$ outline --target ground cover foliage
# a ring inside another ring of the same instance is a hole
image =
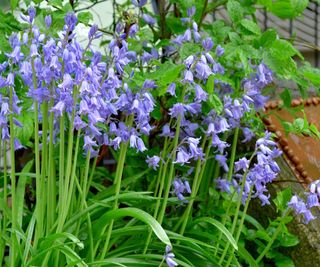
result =
[[[11,11],[0,11],[0,98],[1,108],[0,115],[2,167],[0,201],[1,230],[0,247],[0,262],[5,266],[252,266],[294,266],[293,260],[281,253],[279,248],[298,245],[298,239],[287,231],[286,224],[292,220],[293,211],[306,223],[314,219],[310,209],[318,204],[318,182],[312,183],[305,196],[292,196],[289,188],[271,200],[266,186],[275,180],[280,170],[275,159],[282,155],[271,134],[265,131],[258,113],[268,99],[268,95],[277,88],[277,81],[290,81],[305,96],[310,88],[317,89],[320,84],[318,70],[311,67],[294,47],[293,40],[282,39],[274,29],[261,30],[256,21],[255,8],[263,8],[282,19],[299,17],[309,1],[207,1],[160,0],[151,7],[147,0],[134,0],[121,3],[113,2],[113,17],[109,28],[101,29],[92,23],[91,8],[102,1],[89,1],[87,7],[80,6],[78,1],[63,2],[58,0],[48,2],[11,0]],[[264,227],[246,212],[252,199],[257,199],[261,205],[273,205],[279,216]],[[298,119],[294,124],[287,124],[289,132],[313,134],[317,139],[320,135],[316,128]],[[227,8],[229,20],[207,20],[213,11],[223,7]],[[86,43],[77,40],[77,26],[81,23],[89,27]],[[290,108],[291,91],[283,87],[281,95],[285,107]],[[297,67],[294,57],[300,58],[301,66]]]

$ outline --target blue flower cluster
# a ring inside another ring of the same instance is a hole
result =
[[[316,180],[309,185],[309,192],[305,193],[306,197],[306,201],[298,196],[296,195],[293,196],[288,204],[288,207],[293,209],[296,214],[302,216],[305,223],[308,223],[317,218],[312,214],[311,209],[313,207],[319,207],[320,205],[319,199],[320,195],[320,180]]]
[[[150,115],[155,105],[154,99],[150,91],[156,87],[154,81],[146,81],[140,89],[134,91],[124,82],[124,78],[130,75],[123,69],[130,64],[140,64],[144,59],[129,49],[125,34],[120,34],[111,41],[109,46],[110,56],[107,61],[103,60],[102,54],[94,49],[91,44],[93,40],[102,37],[96,25],[91,27],[88,34],[88,44],[84,49],[76,39],[74,31],[77,23],[77,17],[72,13],[68,13],[65,18],[65,25],[62,31],[58,33],[58,38],[39,32],[39,28],[34,24],[35,8],[29,8],[28,15],[22,15],[22,19],[29,24],[28,30],[22,35],[15,33],[10,37],[11,53],[7,53],[7,62],[1,64],[0,73],[0,87],[15,87],[14,80],[21,78],[25,86],[29,88],[28,96],[40,104],[47,102],[50,108],[49,112],[54,114],[55,122],[55,133],[66,129],[60,129],[58,122],[61,117],[66,115],[70,120],[70,127],[82,132],[84,136],[84,151],[90,151],[91,156],[96,156],[101,145],[108,145],[118,149],[121,143],[129,141],[131,147],[143,152],[147,149],[140,135],[148,135],[153,127],[149,123]],[[2,139],[9,139],[9,133],[6,116],[11,112],[20,113],[18,98],[14,90],[14,96],[13,111],[9,110],[8,96],[1,96],[1,118]],[[49,14],[45,19],[46,27],[50,28],[52,20]],[[39,119],[49,114],[42,114],[39,108]],[[129,117],[133,117],[133,123],[129,124]]]

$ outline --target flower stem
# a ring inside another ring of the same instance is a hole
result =
[[[118,162],[116,172],[114,183],[115,187],[115,199],[113,207],[113,211],[118,209],[118,197],[120,193],[122,176],[123,172],[126,155],[129,142],[128,140],[127,142],[125,142],[121,143],[120,148],[120,153]],[[109,245],[113,227],[114,220],[112,220],[109,225],[108,228],[106,239],[105,243],[100,256],[100,260],[103,260],[109,248]],[[130,115],[128,119],[128,122],[127,124],[130,129],[133,123],[134,115]]]
[[[263,251],[261,253],[256,260],[256,263],[259,264],[259,263],[270,249],[276,239],[280,233],[282,229],[283,225],[283,219],[286,217],[290,210],[288,209],[283,215],[280,222],[272,236],[268,243],[265,247]]]
[[[45,102],[42,105],[42,147],[41,168],[41,183],[42,181],[41,187],[43,191],[42,192],[42,198],[41,196],[42,201],[41,205],[42,205],[41,209],[45,214],[46,204],[45,198],[49,195],[48,188],[45,183],[47,175],[48,167],[48,148],[47,144],[48,126],[48,104],[49,103]],[[47,222],[46,232],[47,234],[50,230],[50,229],[48,224]],[[48,213],[47,216],[47,220],[49,216],[49,214]]]
[[[253,188],[253,186],[251,186],[250,191],[246,200],[245,206],[242,214],[238,230],[236,234],[235,240],[237,244],[238,243],[242,230],[246,214],[247,214],[247,210],[250,202]],[[234,256],[234,249],[233,246],[227,262],[226,267],[228,267],[230,264]]]
[[[166,186],[164,194],[164,197],[161,209],[157,220],[158,220],[159,223],[162,224],[163,219],[169,196],[171,186],[174,175],[175,164],[174,164],[172,159],[170,166],[169,172],[168,179],[166,182]],[[173,151],[172,155],[175,156],[178,144],[180,132],[181,125],[182,115],[179,115],[177,121],[176,131],[173,142]]]
[[[228,176],[228,181],[231,181],[233,173],[235,158],[237,146],[238,139],[239,133],[239,128],[236,128],[234,133],[232,145],[232,149],[230,159],[229,169]]]
[[[211,146],[208,144],[206,149],[204,162],[199,158],[197,161],[194,180],[193,181],[190,199],[188,203],[188,205],[182,217],[181,216],[182,225],[180,230],[180,234],[183,235],[189,218],[190,214],[192,210],[195,198],[197,196],[198,190],[200,186],[202,178],[206,164],[206,162],[208,158]],[[206,135],[202,143],[202,149],[204,149],[207,139]]]
[[[233,235],[234,234],[238,219],[240,209],[242,201],[243,194],[247,176],[249,169],[250,168],[248,168],[243,175],[243,177],[241,183],[241,187],[238,200],[236,209],[235,214],[233,220],[233,222],[230,233]],[[219,262],[220,265],[223,261],[225,257],[230,245],[230,243],[227,243]],[[249,167],[252,160],[255,155],[255,153],[253,153],[249,161]]]
[[[159,209],[161,200],[160,198],[161,198],[163,192],[165,176],[167,171],[167,166],[168,164],[162,160],[161,159],[159,171],[157,179],[157,183],[155,191],[155,196],[157,196],[156,206],[155,207],[153,217],[156,218],[158,214]],[[144,254],[146,253],[150,242],[151,240],[152,232],[149,228],[149,232],[146,243],[143,253]],[[165,158],[166,154],[167,154],[168,142],[168,138],[166,138],[165,141],[163,150],[161,154],[161,158]]]
[[[55,170],[54,149],[54,128],[53,130],[54,124],[54,116],[53,112],[51,112],[49,118],[49,138],[48,159],[48,172],[47,193],[48,191],[47,198],[47,231],[49,232],[51,229],[54,223],[56,215],[56,182],[55,177],[56,179]],[[51,99],[49,104],[50,108],[53,106],[53,99]]]
[[[10,252],[10,262],[11,266],[15,266],[16,254],[15,244],[17,244],[16,239],[16,235],[14,231],[17,230],[16,201],[16,191],[15,162],[14,141],[14,130],[13,115],[14,117],[13,110],[13,89],[11,86],[9,89],[10,93],[9,97],[10,111],[11,111],[9,116],[10,134],[10,153],[11,169],[10,173],[11,183],[11,188],[12,210],[12,226],[11,241],[12,246]]]

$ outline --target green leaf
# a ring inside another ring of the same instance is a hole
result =
[[[10,4],[12,12],[18,5],[19,3],[19,0],[10,0]]]
[[[25,192],[25,188],[26,182],[28,178],[28,175],[24,174],[23,173],[27,173],[30,172],[33,166],[33,160],[31,160],[24,166],[21,172],[23,172],[19,177],[16,194],[17,198],[16,202],[17,218],[18,225],[22,225],[23,215],[24,200]]]
[[[223,105],[220,99],[216,94],[213,93],[209,95],[209,102],[211,106],[215,109],[218,114],[220,114],[221,113],[223,109]]]
[[[84,24],[88,24],[92,19],[93,21],[93,17],[91,13],[92,12],[87,11],[82,12],[78,13],[77,17],[78,17],[79,22],[83,23]]]
[[[219,229],[219,230],[227,239],[234,248],[236,250],[238,250],[238,247],[237,242],[236,242],[231,234],[228,230],[223,224],[216,220],[212,218],[207,217],[203,217],[203,218],[196,219],[194,223],[196,224],[201,222],[205,222],[210,224],[214,226]]]
[[[214,90],[214,85],[215,75],[210,75],[207,80],[206,87],[205,87],[207,92],[210,94],[213,94]]]
[[[115,210],[109,211],[106,213],[95,222],[93,226],[93,236],[97,238],[100,238],[103,233],[102,232],[102,231],[108,223],[112,220],[116,220],[116,219],[128,216],[133,217],[149,225],[158,238],[165,244],[171,246],[171,243],[167,235],[162,227],[151,215],[140,209],[134,208],[122,208]]]
[[[33,123],[33,119],[28,112],[21,112],[21,115],[15,117],[22,125],[22,127],[20,127],[16,125],[14,125],[14,136],[19,139],[22,145],[26,146],[28,142],[33,135],[34,131]]]
[[[258,34],[257,35],[261,33],[260,27],[254,22],[251,20],[246,19],[242,19],[240,22],[240,23],[245,29],[254,34]]]
[[[244,246],[240,245],[239,245],[238,249],[238,253],[240,257],[246,261],[249,265],[251,267],[259,267],[259,265],[257,264],[255,260],[251,255],[245,248]]]
[[[292,259],[278,252],[277,252],[275,257],[273,258],[275,263],[275,266],[278,267],[295,267],[295,265]]]
[[[319,86],[320,84],[320,70],[316,68],[313,68],[309,66],[302,68],[302,73],[306,79],[307,79],[313,84],[317,86]]]
[[[288,233],[278,237],[278,239],[280,243],[281,246],[286,247],[297,246],[295,245],[299,244],[299,240],[297,236],[296,236],[292,234]]]
[[[238,23],[243,17],[243,10],[241,4],[239,2],[232,0],[227,2],[227,10],[230,18],[234,23]]]
[[[289,108],[290,106],[291,108],[291,99],[292,101],[291,91],[289,89],[285,89],[280,95],[281,99],[282,99],[285,106]]]
[[[278,192],[276,198],[273,200],[278,210],[282,212],[286,210],[287,208],[287,204],[290,200],[292,196],[292,193],[291,188],[288,188],[282,191]]]
[[[289,18],[293,18],[301,15],[304,10],[307,6],[309,2],[308,0],[276,0],[278,1],[273,1],[272,4],[269,9],[271,12],[280,18],[285,19]]]
[[[270,50],[272,55],[279,59],[282,59],[289,58],[300,53],[296,50],[290,42],[284,40],[278,39],[280,40],[275,40],[272,44],[270,48],[272,50]]]
[[[202,49],[199,46],[192,43],[184,43],[179,50],[179,55],[180,55],[182,59],[184,59],[199,52]]]
[[[166,62],[160,65],[154,72],[144,75],[140,77],[142,84],[146,79],[150,79],[155,80],[155,81],[158,86],[153,92],[158,96],[164,95],[165,94],[167,90],[167,86],[171,83],[177,80],[177,78],[181,76],[180,75],[181,71],[186,67],[182,64],[178,65],[173,63],[170,61],[166,61]]]
[[[276,39],[277,37],[277,32],[273,29],[268,29],[262,34],[259,40],[259,45],[262,47],[270,47]]]
[[[304,119],[302,118],[298,118],[293,121],[293,125],[298,132],[303,132],[304,128],[305,129],[304,125],[305,127]]]

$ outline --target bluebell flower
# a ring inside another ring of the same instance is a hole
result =
[[[135,36],[139,29],[139,27],[136,23],[132,25],[131,26],[129,30],[129,34],[128,32],[129,37],[133,38]]]
[[[227,159],[226,155],[221,155],[217,154],[216,156],[215,154],[215,158],[219,164],[223,167],[224,171],[227,172],[229,171],[229,168],[227,164]]]
[[[244,138],[241,142],[245,143],[250,141],[255,136],[253,132],[248,128],[247,127],[243,127],[242,130],[244,137]]]
[[[147,2],[147,0],[131,0],[131,2],[134,6],[142,8],[140,7],[143,7]]]
[[[213,181],[216,183],[217,190],[218,189],[223,192],[226,192],[230,194],[231,192],[231,182],[226,179],[225,179],[218,178]]]
[[[167,89],[167,93],[168,93],[173,96],[176,96],[175,91],[176,85],[174,82],[170,84]]]
[[[250,161],[245,157],[242,158],[237,161],[236,161],[234,166],[235,168],[235,172],[241,171],[239,170],[246,171],[249,167],[249,165]]]
[[[184,62],[185,66],[189,69],[190,67],[193,63],[195,59],[196,58],[192,55],[191,55],[185,59]]]
[[[195,6],[193,6],[187,9],[187,15],[189,18],[194,16],[196,11],[196,10]]]
[[[307,200],[307,204],[308,208],[310,208],[316,206],[320,206],[318,195],[314,193],[312,194],[311,192],[309,195],[308,193]]]
[[[168,244],[166,247],[166,252],[164,258],[168,266],[169,267],[173,267],[178,266],[178,263],[177,263],[173,260],[175,256],[172,251],[172,249]]]
[[[216,54],[219,58],[220,57],[224,54],[224,48],[222,48],[219,44],[216,48]]]
[[[189,161],[191,158],[191,156],[189,155],[184,147],[178,147],[177,152],[178,150],[176,158],[176,160],[172,162],[174,163],[178,163],[182,165],[184,165],[186,163],[190,163]]]
[[[208,97],[208,94],[204,91],[200,85],[196,84],[195,85],[195,96],[196,94],[195,100],[200,102],[202,101],[206,101]]]
[[[50,27],[52,23],[52,20],[51,15],[47,15],[46,17],[45,15],[45,24],[47,28],[51,28]]]
[[[196,71],[197,77],[202,80],[206,80],[212,73],[212,72],[209,66],[206,64],[202,62],[198,62],[196,65],[195,69]]]
[[[206,51],[210,51],[213,47],[213,42],[211,38],[209,37],[208,37],[202,41],[202,45],[203,47]]]
[[[148,163],[148,167],[151,168],[151,167],[155,170],[157,170],[158,166],[159,168],[160,157],[156,156],[152,156],[152,157],[147,156],[147,158],[146,162]]]
[[[149,15],[144,13],[142,16],[143,20],[148,24],[150,25],[154,25],[156,22],[155,18],[153,18],[153,17]]]
[[[175,178],[173,182],[173,192],[178,198],[180,200],[184,202],[188,202],[187,201],[184,196],[185,193],[191,194],[191,189],[189,184],[187,180],[184,180],[184,181],[180,178]]]

